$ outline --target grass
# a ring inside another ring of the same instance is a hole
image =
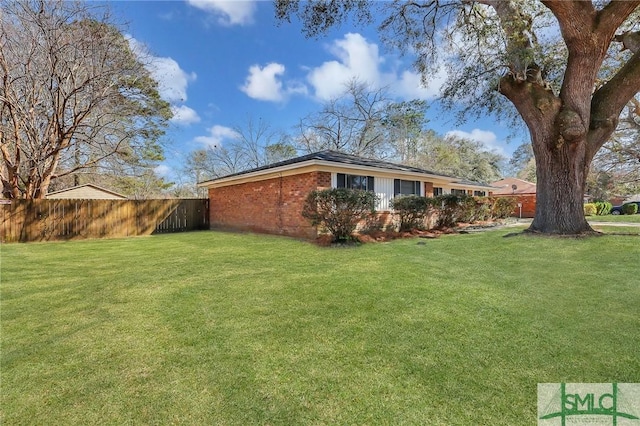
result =
[[[640,214],[633,215],[616,215],[594,216],[588,216],[587,219],[590,222],[601,222],[624,223],[640,223]]]
[[[610,235],[619,235],[640,236],[640,227],[636,226],[610,225],[602,224],[596,222],[591,224],[592,228],[597,231]]]
[[[536,424],[536,385],[543,382],[640,382],[640,279],[638,275],[638,238],[612,236],[578,239],[525,236],[502,238],[512,229],[426,240],[411,239],[351,248],[319,248],[304,242],[279,237],[203,232],[114,240],[4,245],[1,249],[1,424],[270,424],[486,424],[497,425]]]

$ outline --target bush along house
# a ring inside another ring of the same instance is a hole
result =
[[[405,195],[418,195],[430,197],[445,194],[464,194],[478,196],[490,196],[495,188],[490,186],[399,164],[365,158],[327,150],[198,183],[198,186],[207,188],[210,205],[210,224],[213,229],[224,229],[284,235],[313,239],[319,233],[301,214],[305,200],[310,192],[317,189],[338,188],[342,187],[372,191],[378,195],[377,211],[381,222],[390,222],[393,218],[390,202],[394,197]]]

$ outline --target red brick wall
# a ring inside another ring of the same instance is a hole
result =
[[[522,195],[517,197],[518,202],[522,204],[522,218],[532,218],[535,216],[536,200],[536,195]],[[513,216],[519,216],[520,210],[519,208],[515,208]]]
[[[494,195],[494,197],[500,197],[500,196],[516,198],[517,202],[522,204],[522,218],[533,218],[535,214],[536,202],[536,194],[525,194],[523,195]],[[520,217],[520,208],[516,207],[510,216],[514,217]]]
[[[424,196],[429,197],[433,197],[433,190],[434,186],[432,182],[425,182],[424,185]]]
[[[210,222],[212,228],[218,228],[259,232],[309,238],[314,238],[316,234],[316,229],[310,225],[308,221],[301,216],[303,205],[308,193],[315,189],[331,187],[331,174],[327,172],[310,172],[302,174],[217,188],[209,188],[210,210]]]

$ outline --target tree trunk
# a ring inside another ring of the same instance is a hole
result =
[[[512,102],[529,128],[536,161],[537,187],[536,213],[529,232],[576,235],[594,232],[586,221],[583,210],[583,198],[586,179],[592,159],[616,128],[620,114],[626,103],[637,94],[640,87],[640,56],[637,52],[604,84],[598,83],[598,75],[617,30],[640,4],[639,0],[613,1],[598,10],[591,1],[547,1],[543,2],[556,18],[567,49],[567,61],[559,93],[554,92],[552,86],[545,84],[543,69],[534,61],[536,40],[531,36],[533,19],[522,19],[522,7],[515,1],[486,0],[479,2],[493,7],[500,18],[508,43],[506,52],[512,55],[509,72],[501,78],[498,90]]]
[[[550,234],[582,234],[595,232],[588,223],[585,217],[583,208],[584,190],[590,162],[585,153],[586,141],[570,143],[565,143],[557,147],[552,147],[547,143],[537,143],[536,155],[537,193],[535,217],[528,231],[532,232]]]

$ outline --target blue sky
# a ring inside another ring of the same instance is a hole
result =
[[[151,55],[150,68],[161,86],[161,95],[171,103],[175,115],[167,135],[166,162],[156,171],[174,179],[189,152],[214,144],[223,144],[233,138],[233,127],[245,125],[249,119],[268,122],[272,130],[290,132],[303,116],[320,109],[322,102],[342,92],[347,81],[355,77],[376,87],[388,87],[389,93],[398,100],[425,99],[431,106],[427,113],[428,126],[442,134],[452,132],[481,141],[489,149],[508,156],[524,139],[518,137],[510,143],[505,142],[511,130],[491,118],[458,126],[451,120],[452,114],[439,111],[436,99],[443,75],[436,75],[428,88],[421,87],[419,75],[411,68],[411,57],[402,57],[384,47],[380,42],[374,26],[367,27],[342,25],[320,39],[308,39],[302,34],[300,22],[276,23],[272,1],[254,1],[178,0],[172,1],[135,1],[111,3],[112,10],[118,19],[126,23],[125,29],[133,44],[144,47]]]

